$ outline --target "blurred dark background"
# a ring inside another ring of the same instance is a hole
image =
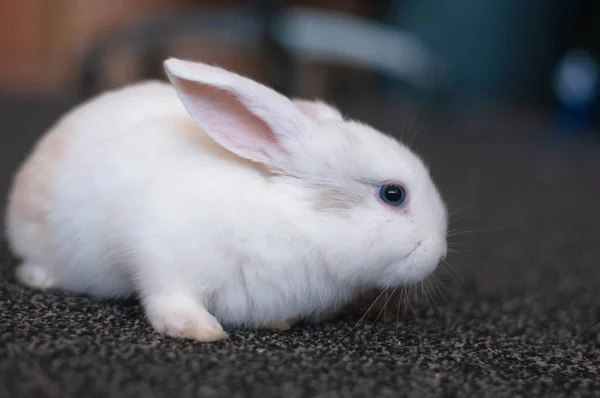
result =
[[[25,0],[0,2],[0,95],[4,98],[31,98],[73,103],[102,90],[145,78],[164,78],[160,63],[167,55],[188,58],[220,65],[264,82],[289,95],[324,98],[342,105],[360,103],[360,109],[396,106],[401,103],[420,111],[435,110],[438,115],[460,116],[477,109],[478,114],[493,112],[500,121],[508,117],[546,123],[582,137],[592,135],[599,120],[597,99],[598,57],[600,50],[600,2],[593,0],[282,0],[103,0]]]

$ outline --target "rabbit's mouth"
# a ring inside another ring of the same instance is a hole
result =
[[[407,260],[411,258],[414,254],[416,252],[421,248],[423,241],[424,240],[422,240],[418,242],[414,247],[408,254],[404,256],[404,260]]]
[[[405,258],[405,260],[408,266],[406,269],[407,272],[406,277],[416,282],[424,279],[434,272],[440,263],[446,256],[446,246],[445,242],[434,239],[424,239],[419,241]]]
[[[424,240],[422,240],[418,242],[410,253],[409,256],[416,252],[422,245],[423,241]]]

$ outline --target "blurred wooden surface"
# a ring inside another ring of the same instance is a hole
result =
[[[215,5],[224,6],[244,3],[243,0],[37,0],[0,0],[0,92],[48,97],[67,96],[76,88],[81,57],[95,39],[107,32],[164,12],[179,10],[185,7],[200,7],[204,5]],[[185,44],[186,53],[199,55],[208,62],[218,63],[256,78],[261,78],[261,59],[246,55],[237,55],[235,51],[228,53],[218,46],[210,42],[210,38],[204,38],[201,42]],[[366,16],[373,7],[367,2],[359,0],[295,0],[281,3],[285,6],[297,5],[322,8]],[[117,80],[130,78],[136,65],[129,55],[123,54],[107,73]]]
[[[28,94],[55,95],[66,89],[76,75],[79,58],[90,42],[103,33],[151,15],[184,6],[192,0],[34,0],[21,0],[17,1],[1,0],[0,8],[0,90]]]

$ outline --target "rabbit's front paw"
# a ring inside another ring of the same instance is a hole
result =
[[[202,342],[212,342],[227,339],[228,335],[224,330],[221,325],[203,306],[196,302],[193,298],[179,295],[165,295],[161,294],[150,297],[145,300],[145,305],[146,313],[151,324],[156,332],[176,338],[185,338],[195,340]]]

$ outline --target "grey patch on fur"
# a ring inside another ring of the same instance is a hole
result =
[[[314,208],[319,211],[343,210],[347,210],[355,208],[361,205],[367,198],[359,193],[333,187],[317,187],[315,190],[315,197],[310,199],[314,200]]]

